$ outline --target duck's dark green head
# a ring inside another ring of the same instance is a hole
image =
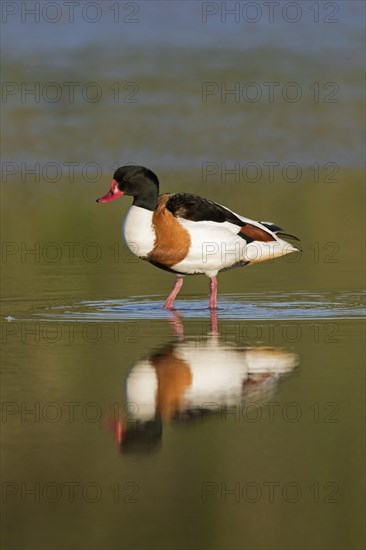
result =
[[[142,166],[137,166],[127,165],[119,168],[115,171],[109,192],[104,196],[98,199],[97,202],[109,202],[118,198],[123,195],[133,196],[134,200],[133,204],[152,211],[156,208],[159,191],[159,181],[156,175],[150,170]]]

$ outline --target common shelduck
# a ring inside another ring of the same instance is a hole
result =
[[[262,405],[271,401],[280,381],[298,365],[298,355],[281,349],[263,347],[241,348],[222,341],[212,335],[205,341],[188,340],[166,346],[147,357],[136,362],[123,385],[124,389],[127,414],[122,418],[109,419],[109,427],[113,429],[116,441],[121,446],[121,450],[146,450],[160,442],[164,424],[206,417],[211,413],[219,414],[223,419],[245,420],[246,413],[250,422],[254,414],[260,419]]]
[[[299,250],[279,237],[300,240],[286,233],[279,227],[269,222],[258,222],[237,214],[225,207],[212,201],[187,193],[163,194],[159,196],[159,179],[153,172],[145,167],[128,165],[119,168],[115,171],[109,192],[96,202],[108,202],[124,195],[133,196],[133,203],[128,212],[123,224],[123,235],[128,248],[137,256],[162,269],[175,273],[177,277],[174,286],[165,303],[164,308],[173,310],[173,303],[182,286],[184,275],[204,274],[210,277],[210,308],[215,309],[217,305],[217,273],[233,268],[256,263],[282,256]]]

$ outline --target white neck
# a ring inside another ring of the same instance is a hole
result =
[[[123,223],[122,230],[123,237],[129,249],[138,257],[146,257],[152,250],[154,246],[156,236],[153,228],[152,221],[153,212],[141,207],[132,205],[127,213]]]

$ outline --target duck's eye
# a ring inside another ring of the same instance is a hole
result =
[[[128,180],[130,179],[126,176],[125,175],[122,179],[126,182],[130,181]]]

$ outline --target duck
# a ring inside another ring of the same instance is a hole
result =
[[[204,420],[214,413],[224,421],[232,418],[235,422],[244,421],[247,413],[249,422],[254,414],[258,419],[262,416],[261,407],[267,405],[272,401],[280,383],[288,377],[299,365],[299,355],[285,349],[262,346],[240,346],[209,333],[206,338],[201,339],[187,338],[166,344],[136,362],[128,373],[123,384],[123,401],[126,405],[127,416],[121,417],[106,417],[106,426],[114,432],[115,441],[122,452],[159,450],[165,426],[185,423],[187,425],[193,424],[195,420]]]
[[[298,251],[296,247],[283,239],[299,240],[296,236],[285,233],[283,229],[271,222],[259,222],[237,214],[225,206],[190,193],[169,193],[159,194],[159,180],[156,174],[145,166],[127,165],[118,168],[114,173],[110,188],[106,195],[96,199],[97,203],[107,203],[125,195],[133,197],[133,202],[127,213],[122,226],[122,234],[128,248],[133,254],[159,268],[175,274],[175,283],[164,304],[164,308],[170,310],[174,309],[174,302],[183,284],[183,278],[188,275],[203,274],[210,278],[209,288],[210,292],[209,309],[217,309],[218,273],[237,267],[246,266],[283,256]]]
[[[206,341],[183,340],[163,347],[149,356],[138,361],[129,373],[125,383],[126,401],[138,405],[134,414],[134,420],[144,421],[149,420],[156,416],[157,410],[164,423],[168,423],[176,414],[185,415],[187,411],[200,410],[215,403],[219,403],[228,408],[244,399],[250,403],[255,401],[253,392],[254,386],[261,386],[264,396],[258,401],[264,401],[268,398],[273,398],[274,391],[279,379],[293,370],[298,363],[297,355],[285,350],[262,346],[256,347],[239,347],[220,340],[211,335]]]

